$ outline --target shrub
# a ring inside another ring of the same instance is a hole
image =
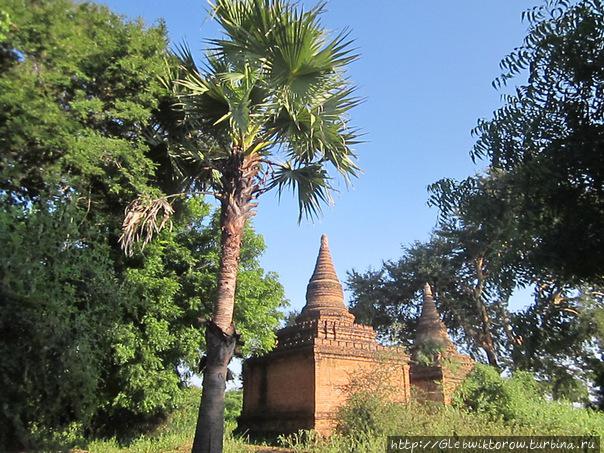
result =
[[[350,397],[347,403],[340,410],[338,416],[338,425],[337,430],[342,434],[357,438],[363,438],[367,436],[379,436],[392,431],[397,420],[397,412],[400,412],[400,406],[390,402],[381,395],[370,392],[358,392]]]
[[[228,424],[229,422],[236,423],[238,418],[241,413],[243,401],[243,394],[242,390],[233,390],[225,392],[225,420]]]
[[[454,396],[453,403],[457,409],[487,416],[491,420],[498,420],[522,430],[527,434],[578,435],[604,435],[604,414],[593,410],[573,407],[570,403],[562,401],[548,401],[545,397],[538,381],[529,372],[515,372],[510,378],[502,378],[495,368],[484,365],[478,365],[459,388]]]
[[[522,372],[515,373],[511,379],[503,379],[495,368],[485,365],[477,364],[474,370],[458,389],[453,397],[453,404],[457,407],[464,408],[474,412],[486,414],[496,419],[511,420],[515,419],[518,411],[529,402],[534,403],[541,398],[538,385],[530,373]]]

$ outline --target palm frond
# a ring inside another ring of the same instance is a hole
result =
[[[147,196],[143,196],[136,199],[127,206],[125,213],[125,217],[122,226],[122,233],[119,239],[119,243],[121,247],[128,256],[132,256],[135,243],[141,243],[143,247],[150,242],[154,235],[158,233],[167,225],[171,225],[170,219],[174,211],[166,196],[154,199]]]
[[[182,67],[187,71],[198,71],[198,69],[194,59],[193,54],[187,42],[183,41],[176,45],[175,48],[174,54],[178,59]]]
[[[273,26],[274,16],[279,14],[286,7],[282,1],[256,0],[247,0],[234,2],[229,0],[217,0],[213,8],[214,17],[224,31],[227,39],[210,40],[217,52],[239,53],[243,50],[247,55],[262,56],[270,42],[269,34]]]
[[[297,195],[298,199],[299,212],[298,223],[305,217],[311,219],[318,217],[322,210],[322,204],[332,204],[331,191],[334,190],[330,183],[330,178],[326,171],[321,164],[300,165],[296,166],[292,162],[287,162],[278,166],[267,186],[267,190],[276,187],[280,198],[285,190],[289,188]]]
[[[281,111],[273,126],[277,129],[277,139],[287,150],[289,159],[301,163],[315,162],[319,160],[331,163],[345,179],[357,175],[358,168],[354,162],[355,156],[351,148],[360,142],[358,129],[350,128],[345,114],[351,109],[358,105],[361,100],[353,96],[354,88],[344,86],[329,93],[325,93],[322,99],[318,99],[316,103],[305,109],[300,110],[295,116],[285,109]]]
[[[235,2],[228,0],[219,0],[213,9],[217,20],[224,29],[228,39],[212,40],[213,51],[221,55],[239,56],[247,61],[261,62],[269,77],[271,86],[281,87],[284,96],[303,100],[314,93],[336,71],[358,58],[353,48],[349,30],[345,30],[328,41],[318,18],[325,8],[324,2],[309,10],[304,10],[299,4],[289,4],[280,0],[246,0]]]
[[[184,114],[184,121],[188,122],[191,127],[204,131],[206,133],[225,133],[229,122],[221,125],[226,117],[227,119],[230,113],[229,102],[222,86],[218,80],[206,77],[200,73],[195,71],[193,72],[187,72],[182,78],[175,81],[175,85],[181,89],[175,94],[177,102],[173,105]]]
[[[214,17],[224,32],[222,38],[210,40],[211,47],[203,66],[197,68],[189,48],[184,44],[177,48],[179,67],[173,84],[176,107],[181,114],[184,135],[193,145],[175,151],[187,169],[201,168],[198,174],[182,171],[192,178],[209,178],[205,184],[213,185],[212,170],[220,170],[226,159],[234,153],[255,154],[272,162],[271,154],[283,151],[288,163],[278,166],[270,181],[258,175],[259,193],[276,187],[280,195],[288,186],[298,193],[300,216],[315,217],[320,211],[320,203],[330,203],[330,178],[325,168],[330,163],[347,181],[359,173],[353,148],[359,141],[359,132],[348,124],[348,113],[362,101],[354,95],[355,88],[348,83],[344,71],[345,67],[357,58],[348,29],[330,38],[320,23],[320,16],[326,7],[324,2],[311,9],[304,9],[299,3],[282,0],[215,0],[213,7]],[[204,146],[205,137],[212,146]]]

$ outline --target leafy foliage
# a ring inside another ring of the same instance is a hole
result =
[[[524,13],[530,27],[524,43],[501,61],[502,75],[494,81],[495,88],[504,89],[512,81],[528,76],[528,80],[515,87],[514,94],[503,96],[504,104],[489,120],[480,120],[474,132],[478,140],[471,153],[472,158],[486,160],[490,166],[485,174],[471,177],[459,182],[444,178],[430,187],[430,204],[440,208],[440,224],[445,228],[454,223],[471,234],[477,225],[484,234],[479,241],[490,250],[487,271],[493,283],[486,296],[495,291],[506,296],[516,287],[534,287],[532,305],[519,313],[508,315],[507,352],[511,367],[535,371],[541,378],[551,380],[551,395],[587,402],[594,390],[601,393],[602,332],[594,321],[601,311],[602,262],[598,252],[604,226],[603,190],[601,157],[602,99],[604,8],[601,1],[580,1],[572,2],[551,0]]]
[[[5,11],[0,11],[0,42],[1,42],[5,41],[8,35],[8,33],[11,27],[11,23],[9,14]]]
[[[537,291],[533,305],[513,315],[514,330],[523,342],[513,350],[513,359],[517,368],[531,370],[539,377],[550,382],[549,390],[554,398],[581,402],[590,405],[595,395],[601,404],[603,387],[601,382],[604,329],[603,324],[604,307],[601,292],[593,288],[583,287],[576,290],[569,288],[548,288],[544,286]]]
[[[31,4],[17,0],[3,2],[3,9],[8,12],[12,25],[6,39],[2,42],[0,86],[0,133],[3,151],[0,161],[0,189],[10,194],[12,202],[20,202],[59,191],[66,193],[75,185],[93,204],[100,198],[105,197],[115,204],[122,203],[134,193],[145,190],[148,179],[153,175],[154,165],[147,154],[149,149],[143,134],[163,90],[156,77],[162,68],[167,40],[163,26],[145,29],[141,23],[127,23],[104,7],[88,3],[74,4],[67,0],[35,2]]]
[[[477,142],[472,152],[472,159],[487,159],[491,167],[504,173],[506,186],[512,193],[509,208],[516,214],[517,230],[527,232],[532,241],[526,251],[532,263],[566,279],[602,279],[602,254],[591,252],[603,248],[601,241],[604,236],[604,168],[601,157],[604,140],[604,91],[604,3],[590,0],[572,2],[552,0],[524,14],[531,26],[524,43],[501,61],[502,74],[494,83],[500,87],[528,71],[528,82],[516,88],[514,95],[506,96],[504,106],[495,112],[492,119],[479,121],[475,131]]]
[[[455,397],[455,404],[475,412],[487,414],[494,419],[500,418],[507,421],[513,420],[516,416],[519,409],[524,403],[534,403],[542,397],[538,384],[530,373],[524,372],[516,372],[511,379],[502,379],[498,371],[491,367],[478,364],[470,375],[456,392]]]
[[[137,254],[122,276],[115,272],[111,249],[101,234],[81,221],[83,215],[72,202],[52,210],[37,209],[30,211],[17,206],[5,208],[0,217],[0,236],[6,249],[0,264],[2,356],[2,413],[1,444],[53,445],[52,433],[70,429],[80,433],[93,429],[100,433],[118,433],[126,439],[143,427],[150,426],[178,406],[183,394],[183,387],[197,367],[203,342],[199,316],[210,317],[218,262],[217,230],[212,222],[192,228],[191,217],[183,216],[172,232],[166,231],[146,249],[145,255]],[[261,353],[274,345],[274,329],[281,319],[277,309],[284,303],[283,290],[273,274],[263,272],[257,261],[264,248],[263,240],[248,228],[244,244],[237,298],[239,302],[236,318],[246,341],[242,354]],[[189,215],[200,221],[209,211],[208,205],[192,200]]]
[[[79,230],[72,205],[52,210],[38,208],[28,213],[23,208],[13,207],[0,211],[0,239],[3,245],[3,254],[0,263],[0,325],[1,383],[4,390],[0,396],[1,415],[0,444],[5,448],[14,448],[18,444],[35,445],[51,426],[58,431],[67,429],[73,424],[87,424],[103,400],[97,391],[104,374],[102,366],[110,352],[110,332],[118,320],[119,306],[115,303],[123,297],[123,291],[112,269],[107,246],[94,230]],[[86,237],[90,242],[83,245],[81,237]]]
[[[432,366],[438,363],[441,358],[445,348],[441,343],[433,341],[427,341],[415,347],[414,353],[414,357],[416,362],[423,366]]]
[[[527,430],[530,434],[555,433],[573,435],[580,433],[587,435],[601,435],[604,430],[604,417],[601,413],[588,409],[578,409],[565,402],[547,402],[543,396],[543,390],[531,373],[523,372],[516,372],[509,378],[502,378],[497,371],[490,367],[478,365],[473,372],[456,392],[454,404],[461,408],[467,408],[473,413],[485,414],[492,420],[502,420],[513,426],[518,426]],[[534,416],[539,413],[539,417]]]
[[[1,382],[5,391],[0,394],[0,449],[46,448],[54,450],[82,442],[81,435],[119,434],[121,442],[159,422],[178,405],[203,352],[202,324],[210,315],[216,289],[220,232],[208,205],[198,198],[174,201],[173,229],[163,231],[144,253],[135,245],[132,257],[124,257],[117,242],[124,209],[139,192],[155,197],[174,185],[174,177],[163,164],[162,144],[151,139],[166,91],[158,79],[165,69],[167,39],[162,25],[145,29],[140,21],[128,23],[102,6],[65,0],[28,2],[9,0],[1,5],[0,32],[7,30],[0,43],[0,238],[4,247],[0,262],[0,324]],[[241,354],[260,353],[274,344],[273,328],[280,320],[278,309],[285,301],[275,274],[265,272],[257,263],[265,243],[249,226],[244,233],[236,318],[248,343]]]
[[[178,53],[179,67],[171,69],[163,83],[171,89],[176,102],[176,112],[167,105],[155,137],[165,144],[172,163],[183,178],[183,184],[212,192],[223,201],[229,193],[245,193],[245,203],[274,188],[280,193],[289,188],[298,193],[300,216],[313,217],[319,213],[322,203],[330,201],[331,179],[326,169],[327,163],[346,179],[358,172],[351,147],[358,142],[356,130],[349,126],[347,114],[359,101],[344,74],[345,67],[355,59],[345,32],[330,40],[318,21],[325,6],[321,5],[307,11],[281,0],[266,2],[262,0],[231,1],[225,0],[214,4],[215,18],[224,31],[224,37],[210,41],[211,47],[204,67],[198,68],[189,49],[183,45]]]
[[[106,8],[91,4],[76,4],[65,0],[28,3],[10,0],[1,6],[11,23],[0,45],[0,132],[2,151],[0,159],[0,189],[4,239],[12,246],[10,255],[3,255],[2,310],[11,312],[3,318],[3,329],[17,329],[10,335],[3,335],[2,348],[15,344],[23,351],[20,364],[6,359],[4,376],[11,395],[4,404],[2,440],[12,447],[44,440],[50,430],[68,429],[77,431],[90,424],[95,411],[120,389],[98,387],[111,376],[112,334],[130,300],[123,278],[124,263],[115,252],[115,233],[120,213],[132,194],[147,186],[154,167],[143,135],[162,89],[156,76],[163,64],[166,42],[164,27],[144,28],[141,23],[126,23]],[[3,357],[16,357],[8,352]]]
[[[510,369],[531,371],[551,383],[549,391],[553,397],[588,403],[601,393],[602,332],[598,322],[602,312],[601,286],[585,283],[579,287],[533,265],[526,257],[531,242],[524,231],[518,231],[515,214],[506,208],[512,196],[500,174],[493,172],[488,175],[459,182],[444,179],[432,186],[430,203],[441,207],[441,219],[429,242],[413,244],[405,248],[401,259],[386,262],[381,269],[364,273],[350,272],[348,283],[353,292],[352,309],[359,318],[371,324],[388,340],[411,345],[420,303],[422,282],[429,281],[433,287],[441,314],[453,338],[476,359],[484,360],[483,350],[489,363]],[[508,309],[509,299],[516,287],[535,287],[528,307],[515,313]]]

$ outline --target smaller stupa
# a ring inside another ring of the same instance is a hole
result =
[[[425,283],[423,290],[423,298],[422,311],[417,326],[416,331],[415,346],[433,346],[444,351],[449,349],[456,350],[448,335],[446,327],[440,317],[436,308],[433,298],[432,290],[429,284]]]
[[[427,282],[423,289],[423,301],[421,314],[418,322],[414,344],[411,350],[412,363],[410,369],[410,377],[411,385],[415,387],[418,393],[418,399],[425,399],[449,404],[454,391],[465,377],[472,369],[475,362],[467,355],[459,354],[455,346],[449,337],[446,328],[439,315],[434,302],[432,290]]]

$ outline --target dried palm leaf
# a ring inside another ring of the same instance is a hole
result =
[[[154,234],[159,233],[168,223],[171,230],[172,225],[170,219],[174,211],[167,197],[153,199],[147,196],[143,196],[136,199],[128,205],[125,211],[125,217],[122,226],[122,233],[119,239],[120,246],[128,256],[132,256],[134,244],[141,242],[143,247],[150,242]]]

